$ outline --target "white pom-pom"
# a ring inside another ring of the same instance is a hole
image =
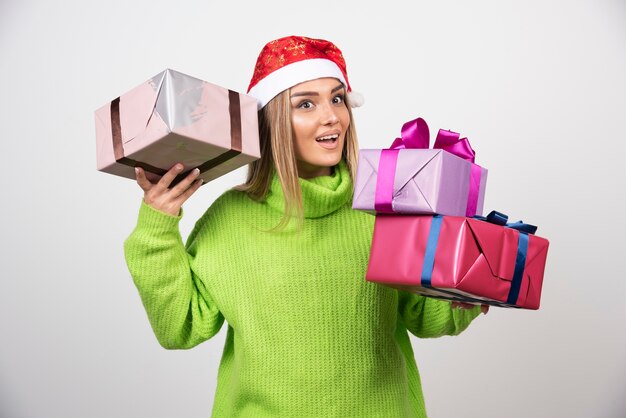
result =
[[[362,106],[364,103],[364,97],[363,95],[359,93],[354,91],[350,91],[349,93],[348,91],[348,100],[351,107],[353,108]]]

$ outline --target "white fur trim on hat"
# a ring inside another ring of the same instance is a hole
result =
[[[365,102],[364,97],[361,93],[355,91],[351,91],[347,93],[347,94],[350,107],[354,108],[358,107],[363,106],[364,102]]]
[[[258,82],[255,86],[250,89],[248,95],[256,98],[258,103],[258,109],[263,108],[270,100],[283,91],[300,83],[318,78],[329,77],[333,77],[339,79],[343,84],[347,86],[344,76],[337,64],[330,60],[319,58],[313,58],[300,61],[287,65],[276,70],[269,74]]]

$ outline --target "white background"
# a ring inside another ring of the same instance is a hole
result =
[[[626,111],[626,1],[496,1],[378,2],[376,9],[348,1],[285,2],[139,1],[59,2],[0,0],[0,151],[2,242],[0,271],[0,414],[3,418],[156,417],[209,417],[226,327],[213,339],[190,351],[166,351],[157,344],[125,264],[121,245],[134,226],[142,192],[133,181],[95,171],[95,134],[93,110],[168,67],[241,92],[246,90],[258,52],[267,41],[293,33],[333,40],[345,53],[352,87],[366,96],[366,105],[354,112],[362,147],[387,148],[405,121],[422,115],[435,133],[441,127],[467,134],[477,152],[477,162],[489,169],[486,207],[539,226],[538,235],[551,239],[541,309],[537,311],[493,309],[459,337],[430,340],[412,339],[430,417],[626,417],[626,294],[623,166]],[[180,232],[186,237],[195,221],[219,194],[244,179],[244,169],[206,185],[186,204]]]

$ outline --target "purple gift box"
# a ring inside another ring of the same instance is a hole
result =
[[[406,123],[402,129],[402,137],[395,140],[390,149],[365,149],[360,151],[354,192],[353,207],[355,209],[380,213],[435,214],[454,216],[467,216],[482,215],[487,176],[487,170],[473,163],[475,154],[467,139],[452,131],[440,130],[433,149],[429,149],[429,134],[428,127],[423,119],[419,118]]]

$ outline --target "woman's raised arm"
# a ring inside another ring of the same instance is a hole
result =
[[[225,320],[207,290],[191,269],[189,255],[183,243],[178,226],[179,222],[182,217],[181,208],[182,204],[200,186],[201,181],[193,181],[197,174],[193,172],[170,190],[169,186],[171,182],[182,169],[181,165],[174,167],[155,184],[150,183],[141,169],[137,170],[137,181],[144,191],[144,199],[141,204],[137,225],[124,244],[125,257],[129,270],[140,295],[154,332],[160,344],[167,349],[181,349],[190,348],[210,338],[218,332]],[[189,243],[193,242],[194,237],[201,226],[200,221],[190,235]]]

